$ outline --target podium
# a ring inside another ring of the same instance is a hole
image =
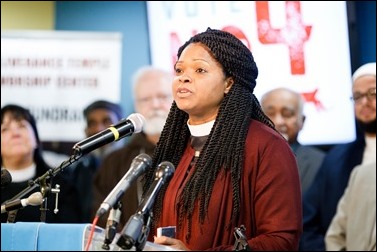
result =
[[[14,223],[1,223],[1,251],[84,251],[92,228],[92,224],[58,224],[38,222],[18,222]],[[93,237],[88,251],[109,251],[103,249],[102,245],[105,239],[105,231],[102,227],[95,226]],[[143,251],[174,251],[170,247],[152,243],[147,241]],[[115,241],[119,238],[119,234],[117,234],[112,244],[110,244],[110,251],[125,251],[116,245]],[[131,251],[135,251],[135,247],[129,250]]]

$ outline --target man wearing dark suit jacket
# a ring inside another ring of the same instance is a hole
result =
[[[278,131],[286,138],[295,154],[298,165],[301,185],[302,193],[305,192],[312,182],[320,166],[325,155],[323,151],[315,147],[302,145],[298,141],[298,136],[303,127],[305,119],[305,116],[303,112],[304,104],[304,100],[300,94],[287,88],[276,88],[264,94],[261,100],[261,105],[264,112],[274,123]]]

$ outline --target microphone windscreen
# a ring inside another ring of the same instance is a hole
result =
[[[137,133],[141,132],[145,123],[145,119],[144,116],[138,113],[133,113],[126,118],[131,121],[134,127],[134,132]]]
[[[41,205],[42,204],[44,200],[41,192],[36,192],[32,194],[28,197],[27,201],[28,199],[28,205],[35,206]]]

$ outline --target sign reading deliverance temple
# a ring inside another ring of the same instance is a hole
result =
[[[76,141],[84,138],[84,128],[85,124],[82,111],[88,104],[97,99],[104,99],[116,102],[120,102],[121,36],[117,33],[73,32],[55,31],[8,31],[1,33],[1,106],[12,103],[29,108],[37,120],[40,136],[43,141]]]

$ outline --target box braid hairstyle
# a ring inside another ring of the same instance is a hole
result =
[[[233,195],[233,221],[236,221],[240,210],[240,181],[243,171],[245,144],[247,134],[252,119],[258,120],[274,129],[274,124],[263,112],[257,99],[253,93],[255,87],[258,70],[251,52],[240,40],[230,33],[209,28],[205,31],[194,36],[178,49],[178,59],[183,51],[190,43],[199,43],[207,47],[222,67],[225,77],[233,77],[234,83],[229,92],[225,95],[220,107],[215,123],[196,163],[193,175],[188,178],[180,198],[179,219],[178,228],[182,226],[183,220],[187,218],[189,222],[188,232],[191,233],[192,214],[197,201],[199,201],[199,215],[201,223],[203,223],[208,207],[215,180],[221,169],[231,172]],[[153,156],[152,167],[156,167],[163,161],[171,161],[176,168],[190,139],[190,132],[187,125],[188,114],[178,108],[174,101]],[[154,219],[158,220],[162,210],[162,202],[167,185],[164,185],[156,199],[153,211]],[[144,193],[150,187],[154,179],[155,170],[151,169],[145,175]],[[156,229],[152,224],[151,230]],[[190,234],[185,238],[189,240]]]

